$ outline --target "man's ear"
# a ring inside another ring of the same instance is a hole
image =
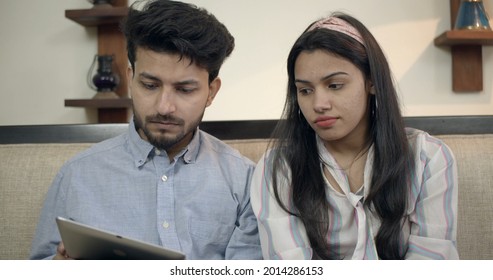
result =
[[[130,97],[132,97],[131,85],[133,77],[133,70],[130,64],[127,68],[126,74],[128,90]]]
[[[216,77],[209,85],[209,94],[207,100],[206,107],[210,106],[212,103],[221,86],[221,79],[218,77]]]

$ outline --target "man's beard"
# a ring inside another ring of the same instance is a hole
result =
[[[145,124],[142,120],[134,111],[134,121],[135,127],[137,131],[141,130],[144,134],[150,144],[157,148],[161,150],[167,150],[171,148],[185,138],[188,134],[193,133],[200,123],[203,113],[198,119],[193,121],[188,128],[188,131],[183,119],[178,118],[168,115],[163,115],[145,116]],[[167,137],[162,134],[156,135],[151,132],[146,125],[150,122],[171,122],[183,128],[177,135],[171,137]]]

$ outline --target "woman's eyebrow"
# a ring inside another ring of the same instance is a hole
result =
[[[348,73],[341,71],[339,72],[335,72],[325,76],[320,79],[320,81],[324,81],[338,75],[349,75]],[[300,79],[295,79],[295,83],[299,83],[310,84],[311,82],[306,80]]]

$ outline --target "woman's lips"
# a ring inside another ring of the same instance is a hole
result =
[[[327,128],[333,126],[338,119],[335,117],[320,117],[316,119],[315,122],[316,125],[322,128]]]

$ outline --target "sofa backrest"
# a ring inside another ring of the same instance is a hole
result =
[[[443,140],[452,150],[457,161],[458,169],[459,188],[457,244],[459,252],[460,259],[493,259],[493,144],[493,134],[483,134],[481,135],[439,135],[437,137]]]
[[[24,259],[28,257],[31,242],[45,194],[55,175],[63,163],[77,153],[90,147],[93,143],[48,143],[6,144],[4,130],[0,129],[0,192],[0,259]],[[461,259],[493,259],[493,202],[493,135],[493,131],[485,133],[493,129],[493,118],[491,118],[491,126],[479,134],[463,134],[435,135],[446,143],[453,151],[458,164],[459,178],[458,248]],[[268,138],[257,139],[249,137],[253,139],[226,139],[225,142],[237,149],[256,163],[267,148]],[[122,132],[125,128],[119,125],[117,129],[109,133],[106,127],[101,137],[106,138]],[[55,136],[63,134],[52,130]],[[17,138],[11,134],[8,139]],[[52,129],[47,127],[40,132]],[[48,142],[55,142],[51,137]],[[12,132],[13,126],[7,129]]]
[[[0,259],[26,259],[29,255],[31,242],[45,195],[55,176],[63,163],[77,153],[87,148],[92,144],[86,143],[81,144],[70,143],[66,144],[6,144],[0,145],[0,157],[1,161],[0,176]]]

